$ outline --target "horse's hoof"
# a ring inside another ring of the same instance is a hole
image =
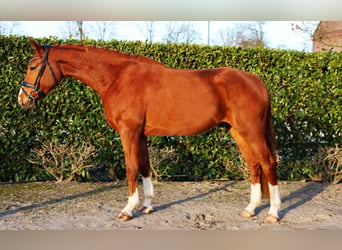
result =
[[[132,216],[124,212],[120,212],[116,217],[118,220],[127,221],[131,219],[132,217]]]
[[[245,210],[239,215],[242,217],[246,218],[250,218],[254,217],[254,213],[250,212],[246,210]]]
[[[144,207],[139,211],[145,214],[149,214],[153,212],[153,208],[149,207]]]
[[[264,221],[264,222],[269,223],[275,223],[279,221],[279,218],[270,214],[268,214]]]

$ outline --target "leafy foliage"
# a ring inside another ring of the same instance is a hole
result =
[[[330,148],[340,144],[342,121],[341,109],[342,103],[342,53],[309,53],[258,48],[254,49],[250,48],[208,46],[177,44],[168,45],[139,42],[122,42],[114,40],[109,42],[85,40],[85,44],[103,46],[121,51],[150,57],[171,67],[185,69],[195,69],[221,67],[233,67],[259,75],[266,84],[272,97],[272,107],[278,154],[280,162],[278,172],[280,178],[295,180],[309,178],[310,168],[316,173],[320,166],[313,166],[309,164],[321,148]],[[118,133],[111,129],[106,123],[100,98],[95,92],[75,79],[66,78],[59,87],[42,101],[37,120],[34,111],[23,111],[17,102],[19,83],[25,76],[27,64],[33,52],[26,37],[0,36],[0,90],[1,96],[0,115],[0,181],[12,181],[10,182],[44,180],[52,178],[38,166],[30,163],[26,159],[47,140],[54,140],[60,143],[77,146],[84,142],[95,147],[98,152],[96,161],[100,162],[96,169],[97,173],[102,173],[105,177],[110,169],[116,178],[124,178],[125,174],[123,154]],[[236,146],[225,129],[217,127],[203,134],[189,137],[153,137],[149,138],[150,150],[156,157],[160,151],[163,160],[153,159],[159,165],[154,167],[158,177],[181,175],[200,177],[239,179],[246,177],[244,166]],[[80,42],[76,40],[65,41],[52,37],[36,40],[41,43],[58,44]],[[32,128],[36,128],[38,140],[32,140]],[[171,157],[165,157],[165,152],[171,152]]]

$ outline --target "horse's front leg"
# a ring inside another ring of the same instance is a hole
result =
[[[144,201],[143,207],[140,211],[146,214],[153,212],[152,202],[153,192],[154,194],[153,187],[153,186],[150,174],[150,166],[148,154],[147,140],[146,136],[142,135],[141,134],[139,141],[139,166],[140,172],[142,176],[144,191],[145,200]]]
[[[139,198],[137,184],[137,176],[139,168],[139,139],[140,135],[139,133],[135,133],[129,130],[121,131],[120,135],[124,152],[125,161],[126,167],[126,173],[128,184],[128,203],[121,211],[117,216],[117,219],[123,220],[127,221],[133,217],[133,211],[139,203]]]

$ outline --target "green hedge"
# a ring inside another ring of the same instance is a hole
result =
[[[280,178],[293,180],[304,179],[312,166],[311,160],[320,147],[331,147],[340,143],[342,123],[341,119],[342,93],[342,53],[310,53],[265,49],[249,49],[234,47],[227,47],[174,44],[170,45],[139,42],[122,42],[118,41],[104,42],[87,40],[82,43],[112,48],[153,58],[171,67],[186,69],[195,69],[221,67],[232,67],[258,74],[266,84],[271,95],[277,147],[280,162],[278,172]],[[121,178],[125,176],[123,155],[119,135],[106,124],[100,99],[97,94],[79,81],[68,78],[52,93],[42,101],[38,119],[34,117],[34,112],[22,110],[17,102],[19,84],[25,75],[27,64],[33,52],[26,37],[0,36],[0,94],[1,98],[0,113],[0,181],[28,181],[45,180],[51,178],[38,166],[29,163],[26,159],[45,140],[56,139],[63,143],[77,144],[82,141],[87,141],[98,149],[99,166],[91,172],[95,175],[106,174],[109,168],[114,170],[116,177]],[[158,166],[154,166],[156,171],[164,176],[179,175],[201,177],[239,179],[244,177],[241,160],[235,144],[224,129],[217,127],[201,135],[188,137],[153,137],[149,139],[150,149],[153,153],[152,162],[158,162]],[[72,40],[65,41],[54,38],[45,38],[36,40],[42,43],[55,44],[80,42]],[[32,125],[37,128],[39,141],[33,141],[30,135]],[[158,155],[164,155],[163,159],[158,161]]]

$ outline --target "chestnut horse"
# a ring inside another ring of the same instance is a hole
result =
[[[72,77],[81,81],[96,91],[102,99],[106,120],[111,127],[119,132],[124,152],[128,185],[128,202],[116,218],[129,221],[139,201],[137,177],[139,171],[142,176],[145,200],[141,212],[150,214],[153,210],[152,204],[153,186],[151,182],[147,143],[147,136],[185,136],[201,133],[221,123],[227,124],[228,129],[238,146],[251,172],[251,195],[249,204],[240,215],[244,217],[253,217],[263,195],[270,200],[270,209],[265,222],[275,222],[279,220],[278,211],[281,204],[276,175],[277,163],[274,154],[274,137],[271,116],[269,95],[262,81],[253,74],[230,68],[222,68],[195,70],[182,70],[170,68],[154,60],[145,57],[92,46],[76,45],[40,45],[31,40],[29,41],[36,52],[29,63],[25,79],[22,81],[18,97],[20,105],[25,108],[32,108],[35,102],[47,94],[65,77]]]

